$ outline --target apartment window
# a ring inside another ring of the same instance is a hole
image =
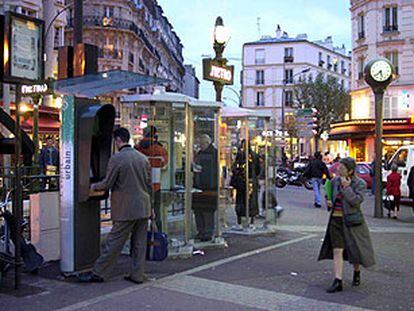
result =
[[[384,97],[384,118],[397,118],[399,117],[398,112],[398,97]]]
[[[293,91],[291,90],[285,90],[285,96],[284,100],[285,106],[290,107],[292,107],[293,103]]]
[[[289,47],[288,47],[284,49],[284,61],[287,62],[293,62],[294,58],[293,60],[293,48]]]
[[[293,83],[293,69],[288,69],[286,70],[285,71],[285,75],[284,79],[286,84]]]
[[[54,27],[54,48],[57,48],[64,45],[63,38],[63,28],[61,27]]]
[[[25,8],[22,8],[21,10],[21,14],[32,17],[36,18],[37,16],[37,12],[33,10]]]
[[[362,39],[365,38],[365,19],[364,14],[360,14],[358,17],[358,39]]]
[[[384,25],[384,32],[389,32],[398,31],[398,7],[387,7],[385,8]]]
[[[264,92],[262,91],[260,91],[256,93],[256,106],[260,107],[261,106],[265,106],[264,101]]]
[[[363,79],[364,65],[365,65],[364,62],[364,58],[360,58],[358,62],[358,79]]]
[[[330,55],[327,55],[327,67],[329,70],[332,66],[331,62],[331,58]]]
[[[265,50],[263,49],[256,49],[255,52],[255,64],[264,64],[265,62]]]
[[[345,74],[346,70],[345,66],[345,62],[343,61],[341,61],[341,73],[344,74]]]
[[[338,70],[338,59],[336,58],[333,59],[334,72],[337,72]]]
[[[389,52],[385,53],[385,57],[392,63],[395,69],[396,74],[399,74],[399,70],[398,51],[392,51],[394,52]]]
[[[319,52],[319,66],[322,67],[323,67],[323,63],[324,64],[322,52]]]
[[[264,70],[257,70],[256,73],[256,85],[263,85],[264,83]]]
[[[108,18],[110,18],[114,16],[114,9],[113,7],[109,7],[105,6],[104,9],[104,16]]]
[[[341,80],[341,88],[343,89],[345,86],[345,81],[343,80]]]
[[[130,52],[128,57],[129,63],[134,64],[134,54]]]

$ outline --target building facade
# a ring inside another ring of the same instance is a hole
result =
[[[185,65],[185,70],[184,83],[183,94],[199,99],[199,88],[200,82],[196,75],[196,70],[194,66],[190,65]]]
[[[350,89],[351,77],[351,59],[344,46],[338,48],[334,46],[332,36],[320,41],[310,41],[305,33],[292,38],[278,26],[275,37],[264,37],[257,41],[244,44],[243,49],[243,68],[242,79],[243,107],[271,111],[273,118],[273,130],[282,130],[282,111],[284,110],[285,117],[293,114],[296,108],[293,89],[296,82],[303,78],[314,78],[321,73],[325,78],[333,77],[346,89]]]
[[[394,65],[396,72],[396,78],[386,91],[384,98],[384,134],[383,138],[384,146],[383,154],[391,153],[403,144],[414,144],[414,127],[410,117],[414,112],[414,1],[406,0],[351,0],[351,5],[353,50],[352,57],[352,76],[351,95],[352,99],[351,120],[346,122],[333,125],[331,133],[331,139],[342,140],[346,141],[349,149],[349,153],[359,161],[371,161],[374,154],[375,111],[374,106],[374,95],[369,87],[365,82],[363,72],[365,66],[369,61],[378,57],[388,58]]]
[[[182,92],[183,88],[185,71],[182,53],[183,46],[169,21],[163,14],[162,8],[158,5],[156,0],[90,0],[84,2],[83,17],[83,42],[97,46],[99,51],[98,62],[99,71],[117,70],[124,70],[161,78],[170,79],[166,90],[176,92]],[[152,92],[153,86],[126,91],[122,93],[117,93],[102,99],[115,105],[118,114],[118,122],[133,130],[134,117],[130,107],[119,107],[119,96],[128,93],[147,93]],[[73,12],[71,8],[68,13],[68,21],[65,39],[67,45],[71,45],[73,40]]]

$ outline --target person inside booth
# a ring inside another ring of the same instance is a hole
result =
[[[53,138],[49,135],[46,139],[46,145],[42,149],[40,154],[39,163],[43,174],[49,176],[58,174],[59,164],[59,151],[55,146]],[[45,189],[46,187],[46,183],[49,183],[49,188],[52,179],[48,178],[43,180],[42,184],[42,188]]]
[[[157,128],[151,125],[144,129],[144,137],[135,148],[136,150],[145,155],[148,159],[150,163],[152,170],[152,179],[153,201],[153,207],[155,214],[155,221],[157,226],[159,230],[162,230],[161,211],[160,209],[161,205],[161,171],[168,163],[168,152],[164,147],[158,140]]]

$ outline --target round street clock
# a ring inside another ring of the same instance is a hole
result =
[[[389,60],[383,58],[379,58],[371,61],[367,64],[364,71],[365,75],[365,79],[368,84],[375,90],[379,90],[384,89],[392,82],[394,75],[394,68],[392,64],[391,64]]]

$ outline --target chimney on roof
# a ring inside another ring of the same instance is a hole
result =
[[[281,38],[281,33],[282,33],[280,25],[278,23],[276,33],[276,38],[279,39]]]
[[[284,31],[282,37],[284,38],[288,38],[288,33]]]

